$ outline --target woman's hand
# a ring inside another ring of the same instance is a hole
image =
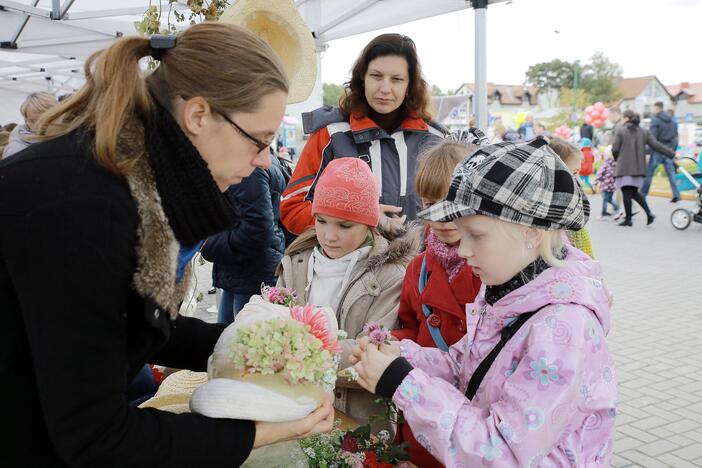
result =
[[[334,409],[332,405],[332,396],[327,394],[321,406],[305,418],[294,421],[282,422],[256,422],[256,433],[253,448],[256,448],[278,442],[293,440],[303,439],[319,433],[328,432],[332,430],[334,422]]]
[[[399,355],[399,347],[397,344],[387,345],[380,345],[391,349],[387,353],[379,350],[377,345],[366,343],[365,350],[361,352],[359,357],[354,353],[352,359],[357,361],[354,367],[359,375],[357,382],[364,388],[374,394],[378,382],[386,369]],[[395,353],[393,346],[397,347],[397,353]]]

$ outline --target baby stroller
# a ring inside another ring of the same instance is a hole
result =
[[[674,210],[671,215],[671,223],[677,230],[683,230],[689,227],[692,222],[702,223],[702,157],[700,157],[699,162],[689,157],[685,157],[680,160],[690,160],[698,164],[697,172],[690,174],[683,166],[677,166],[680,173],[675,175],[675,181],[677,186],[680,191],[691,190],[695,190],[697,194],[697,211],[695,212],[686,208],[679,208]]]

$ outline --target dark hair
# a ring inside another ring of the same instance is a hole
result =
[[[370,111],[370,107],[365,97],[364,86],[364,78],[370,62],[378,57],[387,56],[400,56],[406,59],[408,66],[409,81],[407,95],[400,107],[403,115],[413,114],[426,121],[430,121],[432,116],[430,111],[431,101],[428,91],[428,85],[422,76],[421,67],[419,63],[415,45],[411,38],[403,35],[390,33],[378,36],[371,41],[364,49],[353,66],[351,79],[345,85],[345,95],[341,98],[339,106],[343,114],[347,119],[354,111],[367,115]]]
[[[658,101],[654,103],[654,107],[656,107],[662,110],[664,107],[664,103],[662,101]]]
[[[628,122],[634,124],[632,125],[638,126],[640,123],[640,118],[639,114],[630,109],[628,109],[624,111],[623,116]]]

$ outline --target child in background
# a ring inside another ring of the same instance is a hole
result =
[[[579,170],[580,179],[590,190],[593,195],[595,192],[589,178],[594,172],[594,164],[595,158],[592,145],[592,141],[588,138],[582,138],[581,145],[582,159]]]
[[[581,170],[581,165],[583,162],[584,154],[576,147],[572,144],[558,137],[549,137],[549,146],[560,158],[571,172],[574,179]],[[590,234],[586,227],[583,228],[576,231],[570,230],[566,230],[566,234],[571,244],[594,259],[593,249]]]
[[[278,286],[292,288],[297,292],[299,303],[330,307],[336,312],[339,328],[347,332],[349,338],[341,342],[342,351],[340,370],[350,366],[349,358],[356,339],[364,335],[363,327],[367,322],[374,321],[389,329],[396,327],[401,288],[407,265],[419,251],[419,236],[389,231],[390,227],[384,227],[382,233],[377,227],[380,216],[378,183],[367,163],[360,159],[348,157],[332,160],[320,176],[311,209],[316,225],[301,234],[288,248],[278,269]],[[335,407],[362,424],[368,422],[370,416],[384,413],[384,407],[374,404],[375,397],[352,382],[340,378],[335,391]],[[381,429],[391,429],[389,424],[372,426],[375,432]]]
[[[468,333],[446,353],[434,348],[423,348],[409,340],[376,345],[363,338],[353,350],[360,384],[377,395],[392,398],[421,444],[446,467],[507,467],[550,466],[609,467],[614,442],[617,390],[613,359],[605,339],[610,324],[609,296],[603,284],[600,265],[575,248],[563,244],[563,229],[578,230],[586,224],[590,206],[581,188],[541,136],[523,144],[502,143],[481,148],[457,168],[446,200],[418,214],[422,218],[439,222],[454,221],[461,235],[460,251],[486,286],[468,313]]]
[[[604,153],[604,162],[597,172],[596,177],[596,183],[600,188],[603,197],[601,214],[597,219],[605,219],[612,216],[619,211],[619,205],[614,201],[613,196],[616,189],[615,182],[615,176],[616,162],[613,158],[611,150],[611,146],[609,146]],[[614,208],[614,212],[612,214],[607,210],[609,204]]]
[[[466,304],[473,303],[481,287],[481,282],[465,259],[458,254],[460,236],[454,223],[428,222],[425,251],[414,258],[408,267],[403,283],[399,309],[400,328],[392,332],[395,338],[412,340],[422,347],[439,348],[445,351],[466,334]],[[466,157],[474,151],[475,147],[460,143],[445,141],[433,148],[421,158],[416,177],[416,193],[421,197],[423,209],[426,209],[446,198],[454,169]],[[403,423],[398,426],[396,442],[407,442],[411,461],[417,466],[430,468],[440,466],[439,462],[416,441],[409,426]]]

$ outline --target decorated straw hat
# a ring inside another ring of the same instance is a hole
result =
[[[276,422],[296,420],[306,416],[319,406],[324,397],[324,390],[314,383],[303,383],[291,385],[282,378],[280,374],[244,373],[233,364],[231,344],[235,341],[239,333],[257,334],[255,326],[258,322],[292,320],[290,307],[269,303],[259,296],[253,296],[237,315],[236,320],[223,331],[214,347],[213,353],[208,362],[208,375],[210,380],[195,391],[190,401],[190,407],[193,412],[216,418],[226,418]],[[321,312],[327,330],[336,335],[338,327],[334,311],[328,307],[314,309]]]
[[[296,103],[304,101],[309,97],[315,84],[317,72],[317,58],[313,36],[310,30],[299,13],[292,0],[239,0],[222,14],[219,21],[237,25],[247,29],[269,44],[278,55],[286,70],[290,83],[288,103]]]
[[[142,403],[139,407],[144,408],[155,408],[175,413],[181,413],[190,412],[189,403],[192,393],[199,387],[208,381],[207,372],[195,372],[188,370],[181,370],[170,375],[162,382],[154,397]]]

